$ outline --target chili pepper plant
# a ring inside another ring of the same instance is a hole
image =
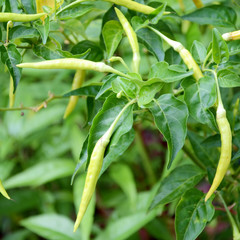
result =
[[[239,115],[240,59],[240,2],[235,0],[181,0],[175,1],[145,0],[88,0],[49,0],[0,0],[0,178],[0,238],[4,240],[67,240],[87,239],[106,240],[142,240],[157,239],[162,240],[229,239],[240,240],[239,180],[240,176],[240,119]]]

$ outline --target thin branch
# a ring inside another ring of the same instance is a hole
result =
[[[62,96],[57,96],[50,92],[49,93],[49,97],[41,103],[36,106],[32,107],[28,107],[21,105],[20,107],[10,108],[0,108],[0,112],[3,111],[17,111],[28,110],[32,111],[37,112],[43,108],[47,108],[48,103],[54,100],[55,99],[59,99],[64,97]]]

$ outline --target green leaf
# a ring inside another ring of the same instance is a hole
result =
[[[159,36],[154,32],[147,28],[141,28],[143,29],[139,29],[137,32],[136,31],[139,42],[143,44],[157,59],[159,61],[163,61],[165,55],[162,44],[162,40],[160,36]]]
[[[98,93],[95,99],[99,99],[103,94],[112,88],[112,81],[114,81],[117,77],[118,76],[114,74],[110,74],[108,75],[103,79],[104,83]]]
[[[73,232],[73,228],[74,224],[73,221],[66,217],[62,215],[58,214],[52,214],[45,214],[39,215],[32,217],[30,217],[21,221],[20,224],[31,231],[44,238],[51,240],[77,240],[81,239],[81,235],[79,230],[77,230],[74,234]]]
[[[200,64],[203,63],[207,55],[207,51],[204,45],[200,42],[195,40],[193,43],[192,48],[191,46],[191,51],[192,55],[196,62]]]
[[[74,55],[69,52],[65,51],[63,51],[60,49],[51,49],[48,47],[44,45],[38,45],[34,47],[33,51],[36,55],[45,59],[45,60],[49,60],[63,58],[85,58],[89,55],[90,49],[88,49],[80,54],[78,54]]]
[[[30,234],[31,236],[31,232],[27,230],[19,230],[17,231],[13,232],[15,233],[10,233],[5,236],[2,240],[24,240],[28,238],[29,236]]]
[[[187,132],[187,128],[188,110],[186,104],[176,98],[170,94],[164,94],[154,101],[148,104],[147,106],[153,114],[156,126],[163,135],[166,140],[168,144],[168,159],[169,157],[168,167],[170,167],[172,162],[183,145],[186,137]]]
[[[137,192],[133,174],[130,168],[126,164],[122,164],[118,163],[119,164],[113,164],[110,169],[110,173],[109,171],[110,176],[120,187],[126,195],[132,205],[136,202],[137,196]],[[124,182],[123,180],[124,178]]]
[[[119,128],[113,136],[110,143],[109,149],[106,154],[103,161],[103,164],[100,175],[101,174],[109,167],[112,162],[117,161],[119,156],[120,156],[126,151],[133,141],[135,136],[135,133],[132,127],[133,122],[132,111],[124,121],[124,125]]]
[[[34,14],[36,13],[35,6],[35,1],[33,0],[28,1],[30,0],[21,0],[21,2],[23,6],[26,13],[30,14]]]
[[[147,223],[153,219],[156,215],[156,214],[157,213],[153,212],[147,214],[144,212],[138,212],[129,216],[123,217],[119,219],[114,221],[110,224],[107,226],[106,230],[101,233],[96,239],[97,240],[104,240],[108,239],[115,240],[122,240],[126,239],[136,232]]]
[[[101,87],[101,85],[87,85],[89,86],[85,86],[71,91],[63,95],[63,97],[76,96],[87,96],[96,97],[96,96],[98,93]]]
[[[14,188],[16,187],[31,186],[35,187],[54,180],[68,176],[72,176],[71,175],[74,170],[74,164],[72,161],[68,160],[50,160],[52,161],[41,162],[15,175],[8,179],[4,182],[4,185],[6,189]]]
[[[162,61],[157,63],[152,66],[148,78],[158,78],[163,82],[169,83],[172,82],[178,81],[182,79],[192,75],[194,71],[190,71],[186,72],[184,68],[182,66],[178,65],[174,65],[168,66],[170,65],[166,62]]]
[[[166,219],[160,218],[156,218],[154,219],[146,225],[144,227],[151,236],[153,239],[166,240],[174,240],[173,235],[172,237],[171,229],[168,228],[168,223],[164,220]]]
[[[42,201],[41,197],[44,195],[39,191],[33,189],[29,190],[23,189],[17,190],[19,189],[14,189],[14,191],[10,191],[10,194],[11,198],[15,201],[10,201],[4,198],[0,198],[1,211],[1,215],[10,216],[16,214],[22,213],[36,209],[41,205]]]
[[[88,146],[88,141],[89,135],[88,135],[85,140],[82,146],[81,153],[80,151],[79,161],[76,166],[73,174],[71,180],[71,184],[72,186],[75,177],[80,168],[82,167],[84,163],[86,163],[88,156],[87,148]]]
[[[80,3],[83,1],[79,0],[81,1],[76,1],[66,6],[62,9],[56,14],[59,19],[62,20],[70,19],[79,17],[87,13],[92,10],[94,6],[91,4],[84,4]]]
[[[108,58],[111,58],[112,57],[120,42],[122,38],[123,31],[122,26],[119,22],[115,20],[111,20],[111,21],[106,22],[102,30],[102,34],[106,48],[107,52]]]
[[[95,43],[88,40],[83,40],[85,41],[82,41],[73,46],[72,50],[71,48],[71,53],[75,55],[79,54],[81,55],[86,53],[90,48],[90,52],[85,58],[85,59],[98,62],[99,60],[100,62],[103,58],[103,52],[101,48]]]
[[[34,25],[35,27],[38,31],[41,36],[42,40],[42,43],[45,45],[47,41],[50,29],[50,26],[49,15],[45,20],[44,26],[42,23],[37,23],[37,21]]]
[[[213,28],[213,32],[212,39],[213,37],[212,50],[213,51],[212,53],[214,62],[218,64],[227,62],[229,58],[229,55],[227,43],[223,40],[222,36],[219,31],[215,28],[214,30]]]
[[[217,96],[216,93],[216,88],[214,79],[210,77],[206,76],[202,78],[197,82],[193,79],[186,79],[182,82],[182,86],[184,89],[184,99],[188,107],[190,115],[197,121],[204,124],[208,124],[212,129],[217,129],[216,125],[215,118],[212,113],[209,109],[216,101]]]
[[[21,69],[16,67],[17,64],[21,63],[22,58],[15,45],[10,43],[5,47],[4,45],[0,46],[1,57],[1,61],[6,65],[13,79],[14,83],[14,93],[21,78]]]
[[[198,23],[199,24],[209,24],[220,27],[234,27],[236,22],[237,16],[235,11],[231,8],[226,6],[218,5],[211,5],[213,6],[209,6],[201,8],[191,13],[181,17],[183,18],[183,19]]]
[[[26,38],[24,39],[33,38],[39,38],[39,36],[40,36],[38,32],[35,28],[31,27],[28,27],[20,25],[18,26],[16,26],[11,29],[10,30],[9,35],[9,39],[13,39]]]
[[[165,56],[164,60],[170,64],[170,65],[175,64],[180,64],[182,60],[180,55],[172,48],[170,48],[165,52]]]
[[[123,77],[117,77],[116,79],[112,81],[112,88],[113,92],[118,93],[121,91],[128,97],[132,98],[136,98],[137,94],[138,96],[139,89],[136,83],[133,82],[133,81]]]
[[[233,55],[238,54],[240,53],[240,40],[233,40],[235,41],[230,41],[227,43],[229,52],[229,55]]]
[[[88,149],[88,162],[87,160],[88,164],[94,147],[96,143],[103,135],[108,129],[127,102],[128,101],[124,98],[119,99],[114,95],[110,95],[106,100],[102,108],[95,117],[92,124],[89,134]],[[130,127],[128,123],[127,127],[125,123],[126,118],[130,116],[131,120],[132,118],[132,106],[130,106],[124,113],[118,122],[117,127],[116,125],[115,129],[120,128],[116,131],[122,131],[126,134],[125,130],[126,126],[128,132],[131,128],[131,124]],[[123,130],[120,129],[123,128]]]
[[[162,17],[164,13],[165,9],[167,5],[167,3],[164,3],[155,10],[149,14],[150,23],[153,24],[157,24]]]
[[[143,83],[146,83],[140,88],[138,100],[138,104],[140,107],[147,104],[152,101],[157,92],[159,92],[162,88],[164,85],[164,83],[160,82],[158,78],[149,79],[149,80]]]
[[[160,186],[156,195],[153,200],[152,204],[151,205],[151,209],[161,204],[163,204],[164,205],[173,201],[181,196],[187,191],[193,187],[200,182],[200,181],[205,175],[205,173],[197,167],[193,165],[183,165],[176,168],[166,177],[161,181]]]
[[[80,239],[85,240],[89,240],[91,232],[94,219],[94,214],[95,210],[96,200],[95,194],[93,194],[92,198],[85,213],[80,226],[80,230],[82,238]],[[84,175],[80,175],[76,180],[74,184],[73,192],[74,196],[74,203],[76,211],[76,213],[78,212],[83,191],[85,182],[86,174],[82,174]]]
[[[191,131],[188,131],[188,137],[189,139],[195,154],[202,162],[206,167],[210,166],[212,167],[216,167],[216,161],[219,156],[218,155],[215,148],[205,146],[203,143],[204,142],[204,138],[195,133]]]
[[[239,87],[240,85],[240,79],[239,75],[238,75],[234,72],[230,70],[226,69],[221,69],[223,70],[218,71],[218,74],[217,72],[220,87],[226,88]]]
[[[215,210],[211,202],[212,198],[206,202],[204,199],[205,195],[200,191],[196,189],[192,189],[185,193],[178,205],[176,211],[175,225],[177,240],[189,240],[196,239],[201,232],[202,232],[206,225],[212,218],[214,214]]]

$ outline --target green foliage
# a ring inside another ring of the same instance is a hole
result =
[[[22,22],[0,22],[0,71],[1,75],[0,92],[0,178],[12,201],[0,196],[0,222],[1,240],[57,239],[61,240],[106,240],[124,240],[157,239],[161,240],[228,239],[237,240],[239,235],[239,163],[240,155],[239,130],[240,44],[240,33],[234,41],[225,41],[222,34],[240,29],[240,5],[235,1],[222,1],[204,0],[204,7],[197,9],[192,0],[176,1],[133,1],[123,0],[88,1],[58,0],[59,8],[55,9],[45,6],[46,18]],[[233,134],[233,147],[230,167],[215,195],[205,202],[205,195],[214,177],[220,154],[222,141],[216,121],[216,110],[221,96]],[[104,152],[103,162],[99,176],[92,176],[99,180],[95,191],[78,230],[73,234],[74,223],[83,194],[86,175],[93,150],[97,142],[109,129],[116,120],[113,132]],[[54,60],[82,59],[91,67],[98,61],[99,72],[87,70],[83,84],[79,87],[70,86],[77,68],[67,69],[23,69],[16,66],[21,63]],[[134,61],[128,39],[116,15],[115,6],[124,14],[136,34],[139,45],[140,66],[139,71],[131,72]],[[36,0],[26,1],[0,0],[0,13],[36,14]],[[186,60],[181,51],[184,45],[188,49],[202,74],[196,81],[189,55]],[[77,104],[70,115],[63,121],[64,109],[74,98]],[[8,107],[9,95],[14,101],[13,92],[16,99],[13,107]],[[103,73],[101,67],[110,67],[112,73]],[[141,7],[146,13],[139,13],[132,5]],[[10,75],[13,79],[14,87],[9,86]],[[124,109],[123,113],[118,120],[119,113]]]

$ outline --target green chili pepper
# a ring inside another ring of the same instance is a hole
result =
[[[85,76],[85,71],[83,70],[77,70],[74,77],[72,85],[72,90],[74,90],[80,87],[81,87],[82,84],[84,80]],[[67,107],[64,115],[64,119],[68,117],[69,115],[74,109],[76,105],[79,98],[79,96],[71,96]]]
[[[139,69],[140,59],[139,47],[136,33],[135,33],[127,19],[125,17],[119,9],[115,8],[115,11],[121,24],[122,25],[124,30],[126,34],[133,52],[133,59],[132,64],[133,62],[133,68],[134,72],[138,73]]]
[[[94,193],[97,182],[102,166],[105,150],[108,144],[116,126],[119,120],[123,114],[126,109],[132,104],[133,104],[138,100],[134,99],[128,103],[126,104],[104,135],[98,140],[92,152],[89,164],[82,197],[78,212],[76,221],[74,227],[74,232],[75,232],[80,224],[83,217],[86,211],[93,194]]]
[[[25,68],[46,69],[67,69],[78,70],[76,69],[85,70],[94,70],[100,72],[108,72],[115,73],[115,74],[129,78],[127,75],[107,65],[102,62],[95,62],[87,60],[82,59],[68,58],[64,59],[63,57],[63,59],[49,60],[40,62],[26,63],[22,63],[17,65],[17,67],[21,68]]]
[[[10,21],[17,22],[27,22],[36,20],[44,16],[45,14],[46,16],[46,13],[32,14],[25,14],[9,13],[0,13],[0,22],[6,22]]]

